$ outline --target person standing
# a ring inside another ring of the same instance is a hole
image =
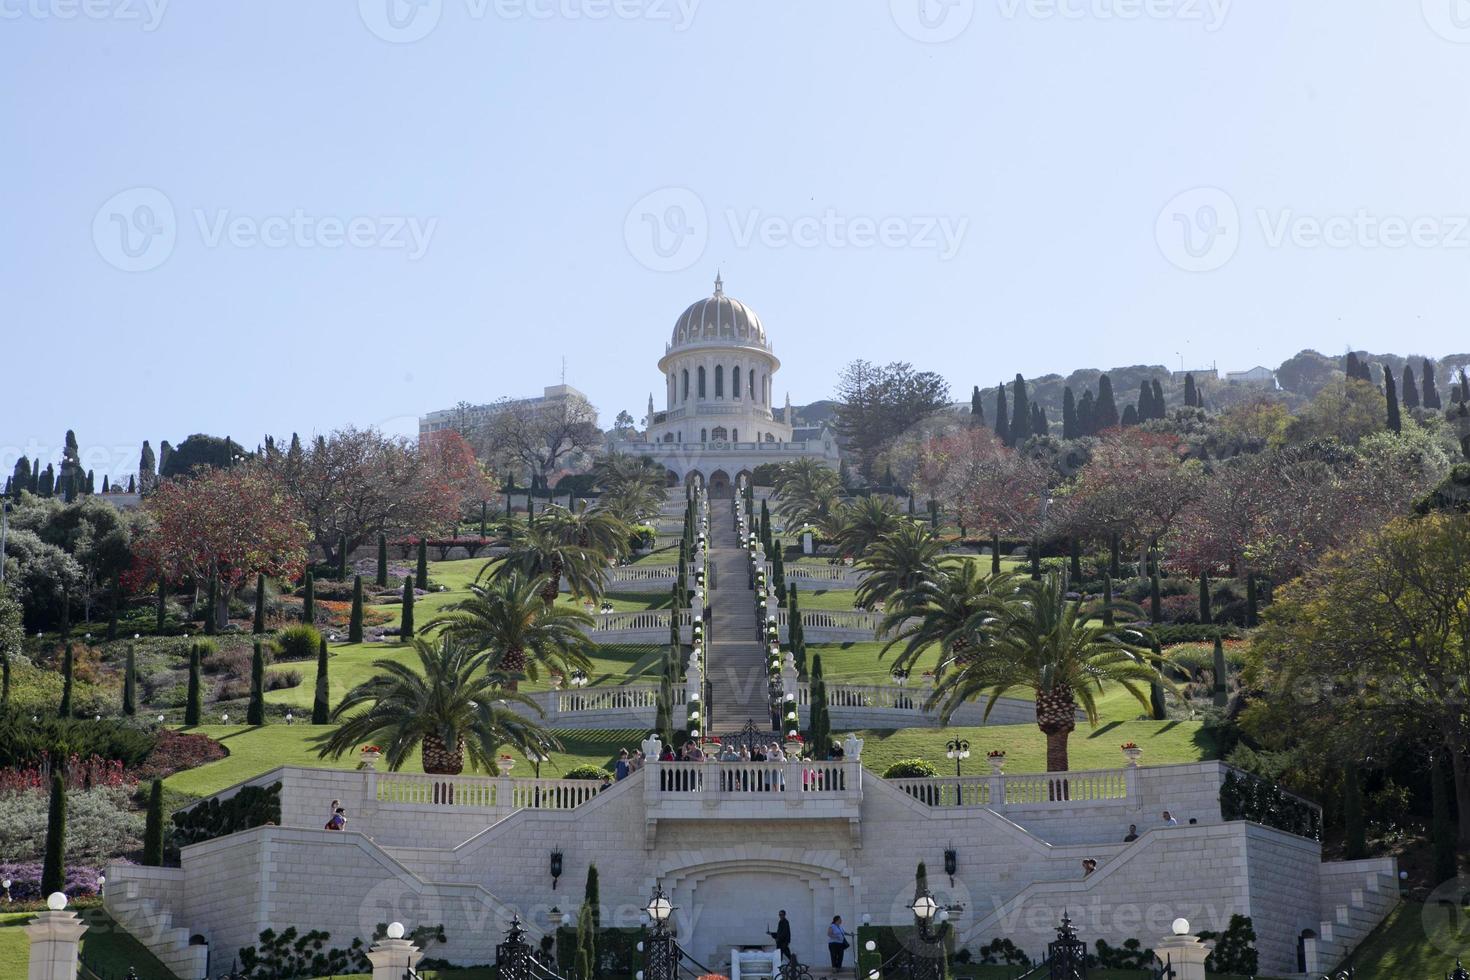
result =
[[[777,949],[783,962],[788,962],[792,959],[790,950],[791,936],[791,927],[785,910],[779,910],[778,915],[778,922],[775,932],[770,933],[776,944]]]
[[[843,967],[843,961],[845,952],[850,945],[840,915],[835,915],[827,930],[829,951],[833,972],[840,972]]]

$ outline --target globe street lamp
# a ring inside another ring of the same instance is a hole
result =
[[[961,775],[961,762],[970,757],[970,744],[968,740],[956,737],[947,742],[946,757],[955,763],[957,780]]]

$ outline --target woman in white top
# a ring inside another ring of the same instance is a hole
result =
[[[832,921],[827,930],[828,942],[832,971],[837,972],[842,970],[844,954],[849,945],[846,932],[842,925],[842,920],[840,915],[833,917]]]

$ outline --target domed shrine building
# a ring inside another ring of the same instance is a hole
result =
[[[650,395],[648,428],[643,442],[616,443],[618,452],[651,457],[667,469],[670,484],[703,482],[714,496],[728,495],[741,476],[751,476],[757,466],[811,457],[837,469],[840,454],[834,434],[825,426],[810,428],[795,426],[788,394],[783,409],[773,409],[774,378],[781,365],[758,314],[744,303],[725,294],[722,280],[717,276],[713,295],[695,302],[678,317],[665,352],[658,365],[664,379],[664,408],[659,411]]]

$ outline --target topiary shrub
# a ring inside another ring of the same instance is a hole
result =
[[[1111,969],[1141,970],[1149,968],[1153,964],[1154,954],[1152,950],[1143,948],[1139,940],[1134,937],[1124,941],[1121,947],[1112,947],[1103,938],[1096,941],[1096,954],[1088,956],[1088,967],[1099,967]]]
[[[355,938],[348,949],[325,949],[331,934],[316,929],[300,935],[293,926],[278,934],[269,929],[259,933],[259,945],[243,947],[238,952],[243,975],[251,980],[285,980],[289,978],[371,972],[371,965],[365,954],[365,947],[361,938]]]
[[[883,773],[883,778],[888,779],[917,778],[930,778],[937,777],[938,771],[933,764],[923,759],[913,758],[899,760],[890,765]]]
[[[1198,938],[1203,941],[1213,940],[1215,944],[1213,951],[1206,960],[1206,968],[1210,973],[1246,976],[1255,976],[1258,970],[1258,954],[1253,944],[1256,938],[1251,917],[1237,914],[1231,916],[1228,928],[1222,933],[1204,931],[1198,932]]]
[[[314,627],[306,625],[296,625],[283,630],[276,638],[274,644],[276,661],[304,660],[314,658],[317,653],[321,635]]]
[[[271,823],[278,825],[281,820],[280,781],[265,787],[247,786],[225,801],[212,797],[187,810],[173,814],[176,842],[180,847],[208,840]]]
[[[612,775],[608,770],[594,765],[585,764],[576,766],[570,769],[563,775],[562,779],[583,780],[599,780]]]

